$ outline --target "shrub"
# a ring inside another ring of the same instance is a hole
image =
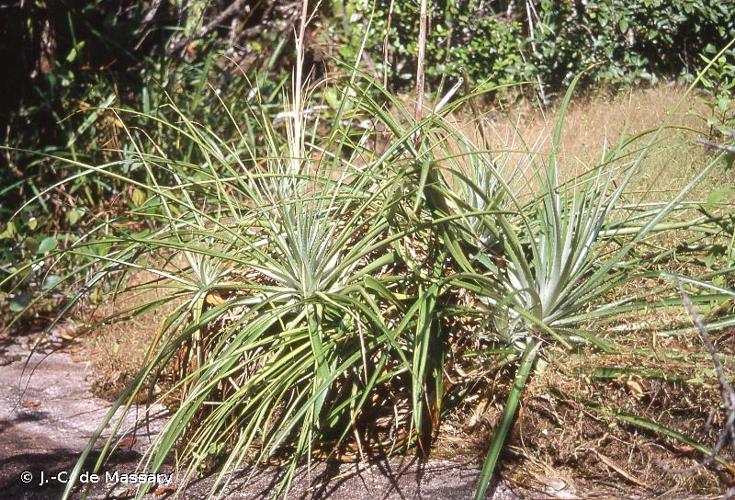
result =
[[[524,2],[430,2],[431,29],[427,45],[427,76],[436,84],[461,77],[466,72],[472,82],[487,82],[494,85],[524,81],[542,85],[541,96],[558,92],[569,85],[574,76],[594,65],[585,75],[586,82],[618,85],[644,81],[653,82],[663,77],[695,74],[703,65],[698,56],[703,53],[713,54],[735,36],[735,10],[728,3],[706,0],[648,1],[600,0],[585,2],[560,2],[540,0]],[[378,0],[373,11],[370,2],[348,1],[344,15],[351,23],[333,29],[334,34],[344,33],[346,45],[356,47],[368,19],[373,18],[367,42],[368,50],[381,71],[385,32],[390,27],[388,41],[390,73],[395,88],[405,87],[415,73],[416,41],[418,37],[418,8],[415,3]]]

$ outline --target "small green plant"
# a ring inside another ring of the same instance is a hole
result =
[[[735,140],[735,101],[733,97],[735,90],[735,62],[726,54],[712,60],[703,55],[702,60],[709,65],[709,70],[702,78],[701,84],[706,90],[706,94],[699,99],[708,108],[708,115],[699,116],[705,121],[710,139],[724,139],[729,142]]]

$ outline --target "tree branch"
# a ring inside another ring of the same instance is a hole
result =
[[[730,154],[735,154],[735,146],[726,145],[712,142],[701,137],[697,138],[696,142],[702,145],[707,149],[712,149],[726,152]]]

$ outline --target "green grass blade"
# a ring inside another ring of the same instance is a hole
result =
[[[514,420],[520,401],[520,397],[528,379],[540,345],[539,341],[532,341],[525,350],[512,387],[507,399],[503,415],[487,454],[479,478],[475,496],[475,500],[485,500],[487,490],[494,473],[500,453],[504,445],[508,433]]]

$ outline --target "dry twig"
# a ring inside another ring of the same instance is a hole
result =
[[[420,120],[423,115],[424,87],[425,73],[425,58],[427,34],[427,0],[421,0],[420,11],[420,26],[418,44],[417,69],[417,80],[416,84],[417,100],[415,112],[415,119]]]
[[[236,0],[207,24],[191,36],[182,39],[170,46],[168,51],[171,55],[182,51],[192,40],[204,37],[232,16],[240,12],[243,7],[248,8],[250,7],[246,5],[246,0]]]
[[[706,148],[704,149],[722,151],[726,152],[730,154],[735,154],[735,146],[726,145],[713,142],[700,137],[695,141]]]
[[[711,357],[720,387],[724,406],[725,423],[720,433],[718,440],[711,453],[704,461],[686,469],[673,469],[659,462],[658,464],[666,473],[681,474],[688,474],[700,468],[711,466],[729,439],[733,450],[735,450],[735,393],[725,374],[724,370],[715,346],[712,341],[702,317],[697,313],[689,296],[684,288],[683,283],[679,280],[678,285],[683,304],[693,323],[702,338],[705,348]],[[735,487],[730,487],[726,493],[725,498],[735,498]]]

